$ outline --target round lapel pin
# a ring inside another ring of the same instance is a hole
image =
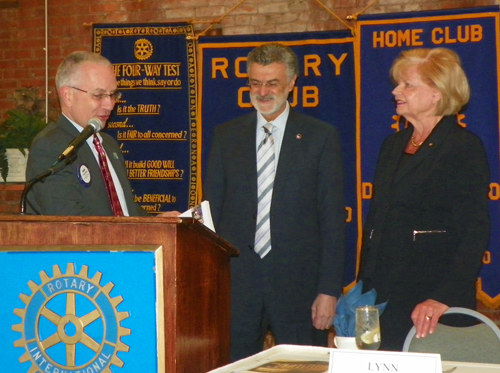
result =
[[[77,167],[77,176],[80,183],[82,185],[85,187],[89,187],[91,183],[91,174],[89,168],[84,164],[79,164]]]

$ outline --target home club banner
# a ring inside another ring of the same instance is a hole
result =
[[[301,111],[336,126],[340,133],[346,172],[346,217],[348,224],[348,248],[354,248],[356,244],[356,175],[354,171],[355,157],[355,108],[353,38],[349,31],[340,32],[304,33],[200,38],[198,46],[198,64],[200,81],[198,110],[202,128],[202,153],[203,162],[207,162],[213,130],[216,126],[254,110],[250,102],[246,70],[246,57],[253,48],[265,42],[279,42],[292,48],[299,58],[299,78],[289,100],[294,110]],[[352,282],[355,277],[355,250],[348,250],[349,254],[346,282]]]
[[[484,254],[483,265],[478,284],[478,298],[491,308],[500,306],[500,295],[499,207],[500,192],[499,165],[499,99],[498,88],[499,82],[498,65],[499,21],[498,7],[489,7],[451,11],[408,13],[392,15],[359,17],[356,33],[359,39],[356,49],[356,69],[358,100],[357,125],[357,147],[360,167],[358,177],[358,189],[360,193],[358,203],[358,228],[361,233],[361,222],[367,212],[371,194],[371,186],[379,148],[384,138],[396,131],[403,125],[395,114],[393,97],[391,93],[393,86],[389,77],[389,70],[393,61],[402,50],[420,47],[445,47],[454,50],[460,57],[471,87],[471,99],[460,118],[461,123],[481,138],[486,148],[491,171],[491,180],[489,196],[492,225],[489,250]]]
[[[142,25],[126,24],[122,25],[104,24],[96,24],[93,28],[93,50],[109,59],[113,64],[119,88],[123,95],[107,125],[107,132],[116,138],[120,145],[125,158],[128,175],[135,193],[135,200],[147,211],[153,214],[171,210],[182,211],[195,204],[198,198],[196,192],[198,169],[196,146],[191,147],[191,141],[196,141],[198,129],[196,115],[196,52],[192,26],[185,24],[150,24]]]

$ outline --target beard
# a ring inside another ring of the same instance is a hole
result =
[[[256,94],[251,94],[250,96],[252,104],[256,110],[260,112],[264,116],[271,116],[283,110],[285,104],[288,96],[288,91],[286,95],[282,95],[270,94],[263,96]]]

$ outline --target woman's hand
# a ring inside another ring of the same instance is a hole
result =
[[[411,317],[414,325],[416,329],[416,338],[425,338],[428,334],[432,334],[435,330],[440,317],[450,308],[447,305],[431,299],[429,299],[417,305],[413,311]]]

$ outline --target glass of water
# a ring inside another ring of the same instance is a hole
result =
[[[359,349],[370,350],[376,350],[380,347],[381,339],[378,308],[374,306],[359,306],[356,310],[356,344]]]

